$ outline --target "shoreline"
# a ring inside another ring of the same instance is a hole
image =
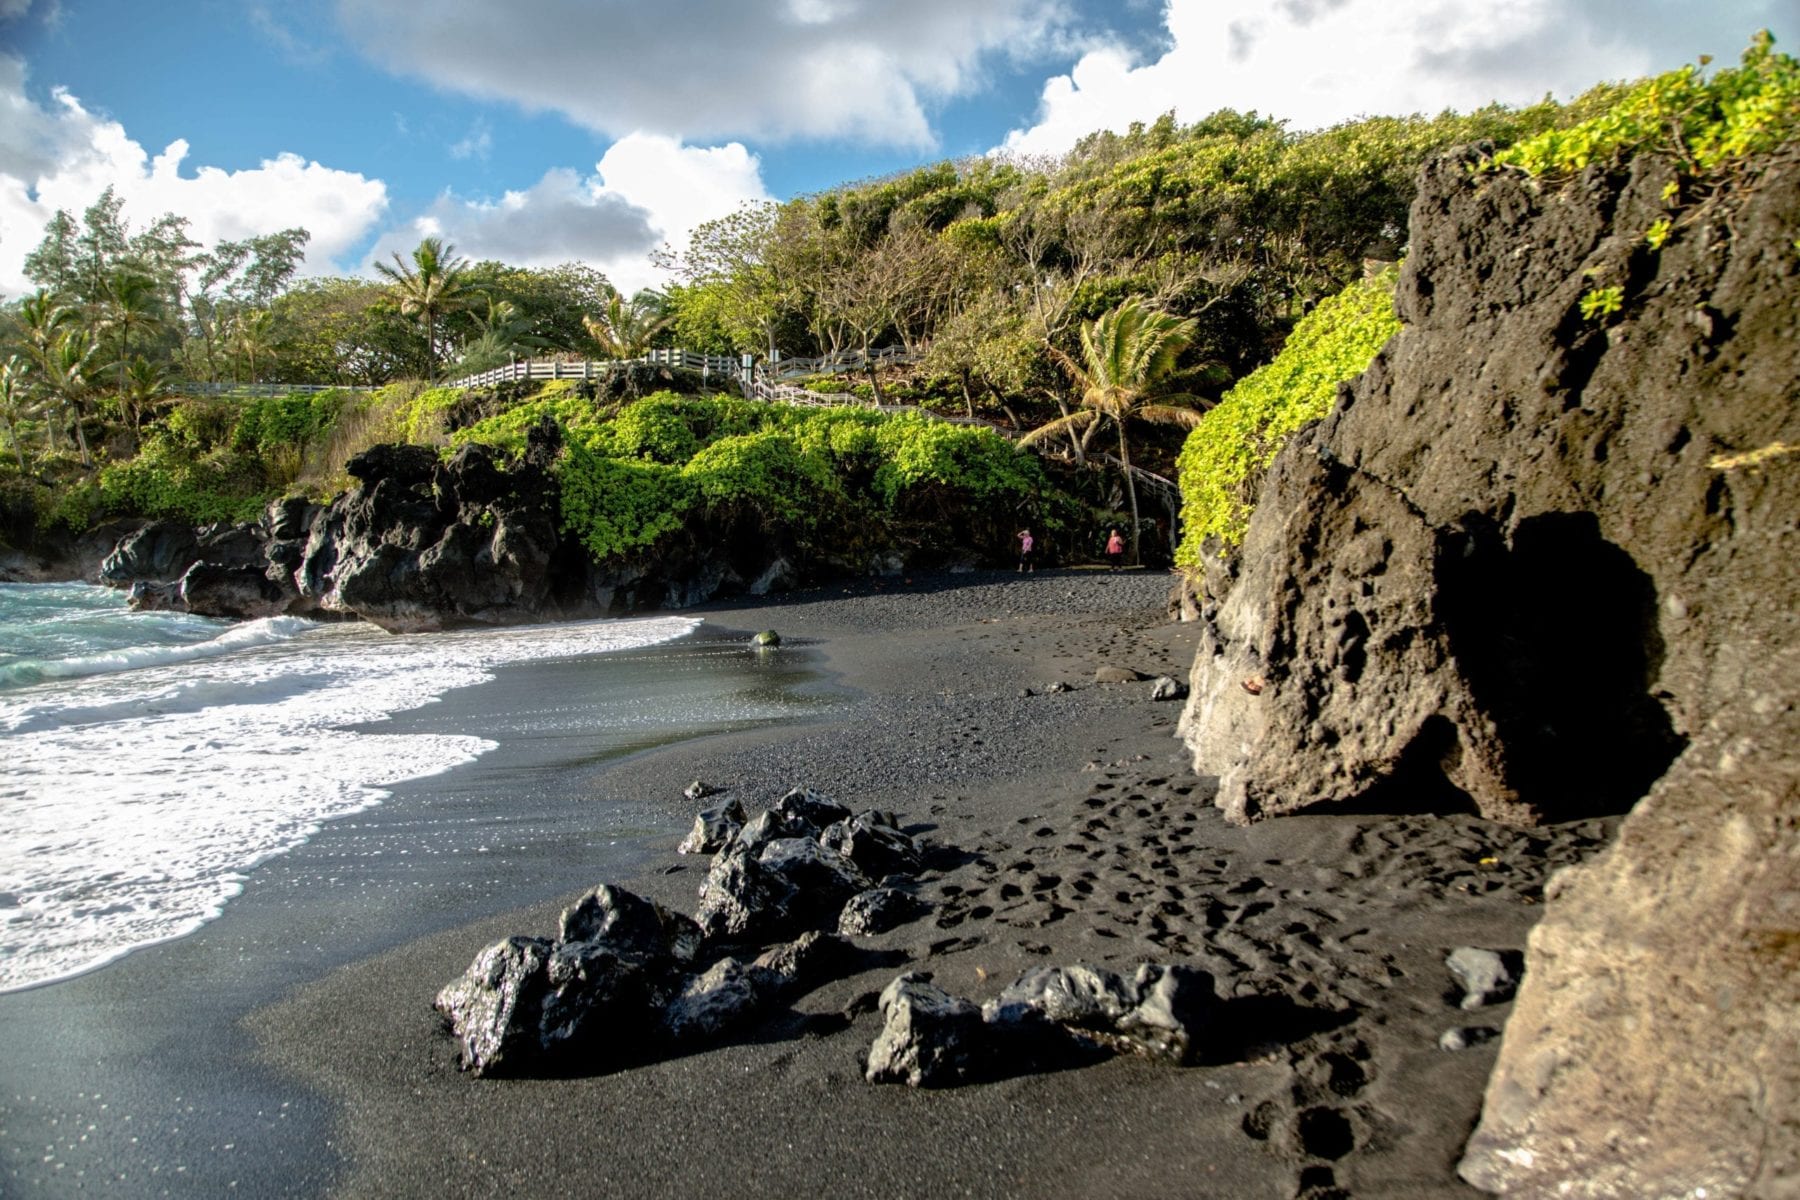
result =
[[[522,903],[547,901],[587,884],[593,873],[630,872],[668,832],[666,812],[642,803],[593,810],[553,780],[654,750],[634,745],[629,730],[588,738],[549,706],[580,707],[582,683],[603,688],[624,669],[669,675],[681,686],[755,687],[768,670],[718,671],[717,657],[750,660],[728,631],[703,623],[673,642],[617,652],[601,671],[584,658],[500,665],[491,679],[354,729],[385,733],[480,732],[500,724],[531,727],[530,737],[507,731],[496,749],[447,771],[386,786],[380,803],[322,824],[306,841],[256,865],[221,914],[181,937],[144,945],[74,975],[0,996],[0,1193],[50,1197],[96,1188],[118,1195],[153,1195],[172,1185],[196,1195],[238,1186],[265,1194],[323,1195],[337,1171],[330,1108],[310,1088],[259,1065],[242,1018],[342,965]],[[776,670],[765,691],[806,699],[793,721],[837,700],[813,653],[801,648]],[[695,733],[671,729],[651,740],[657,746]],[[633,657],[660,660],[634,669]],[[472,860],[479,845],[496,851]]]
[[[1548,870],[1600,845],[1604,828],[1523,832],[1466,819],[1296,817],[1244,830],[1225,825],[1173,736],[1179,705],[1148,699],[1148,684],[1094,684],[1097,665],[1187,669],[1197,631],[1163,620],[1164,576],[1050,572],[848,587],[694,611],[710,622],[819,641],[829,670],[861,698],[831,721],[702,738],[607,766],[594,781],[604,791],[668,796],[671,813],[692,814],[678,792],[693,778],[728,789],[754,812],[792,785],[813,785],[852,807],[896,808],[907,830],[956,849],[954,863],[920,877],[934,911],[866,943],[890,964],[820,986],[772,1020],[717,1047],[604,1075],[494,1081],[463,1076],[430,1001],[488,942],[511,933],[548,934],[567,900],[508,911],[344,968],[250,1018],[265,1063],[306,1080],[339,1107],[335,1136],[348,1157],[337,1194],[395,1196],[515,1194],[674,1196],[717,1187],[735,1195],[1143,1195],[1178,1183],[1203,1196],[1294,1195],[1307,1186],[1383,1195],[1478,1195],[1453,1175],[1498,1043],[1447,1053],[1436,1042],[1446,1028],[1501,1024],[1508,1007],[1463,1014],[1449,998],[1443,955],[1459,944],[1520,948]],[[949,991],[981,1002],[1033,964],[1186,962],[1210,971],[1243,1013],[1268,1000],[1219,1061],[1181,1070],[1130,1059],[929,1093],[863,1082],[860,1061],[880,1024],[870,999],[902,969],[927,970]],[[636,876],[609,880],[687,912],[706,864],[676,856],[672,837]]]
[[[547,779],[495,758],[488,786],[538,787],[627,820],[639,837],[613,868],[557,888],[552,880],[504,881],[462,918],[270,983],[256,954],[234,969],[264,979],[263,995],[204,1052],[178,1027],[143,1035],[163,1048],[163,1082],[210,1071],[223,1093],[281,1107],[194,1113],[183,1136],[224,1185],[237,1129],[280,1150],[249,1173],[291,1195],[686,1195],[703,1186],[741,1195],[1141,1195],[1179,1183],[1204,1196],[1284,1195],[1327,1177],[1358,1194],[1478,1195],[1453,1178],[1454,1159],[1475,1118],[1496,1043],[1449,1055],[1435,1045],[1444,1027],[1504,1020],[1505,1008],[1464,1015],[1447,1001],[1443,954],[1457,944],[1518,948],[1538,911],[1530,899],[1549,867],[1598,844],[1599,830],[1515,831],[1459,819],[1296,817],[1243,830],[1225,825],[1173,736],[1180,703],[1150,701],[1148,683],[1094,684],[1097,665],[1187,675],[1198,630],[1165,620],[1166,575],[1045,570],[874,581],[683,611],[727,637],[773,627],[785,638],[774,660],[808,658],[830,711],[564,766]],[[673,853],[695,807],[680,792],[693,778],[729,790],[754,812],[792,785],[811,784],[854,808],[895,808],[909,830],[958,851],[922,878],[933,912],[869,942],[891,965],[823,985],[766,1025],[719,1047],[611,1074],[557,1080],[482,1080],[461,1075],[430,1001],[489,941],[513,933],[545,934],[578,891],[611,881],[689,913],[706,863]],[[869,998],[903,969],[928,970],[949,992],[984,1001],[1029,965],[1184,961],[1212,972],[1227,996],[1293,995],[1309,1021],[1246,1027],[1226,1060],[1182,1070],[1131,1060],[928,1093],[863,1083],[860,1060],[879,1025]],[[82,988],[97,1024],[129,999],[133,955]],[[435,722],[503,701],[493,682],[403,717]],[[425,794],[474,787],[480,763],[399,787]],[[540,664],[521,669],[522,686],[543,687]],[[1497,851],[1506,870],[1484,873],[1474,862]],[[25,1196],[75,1191],[54,1182]]]

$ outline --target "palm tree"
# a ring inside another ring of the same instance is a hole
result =
[[[1120,460],[1131,507],[1131,549],[1133,564],[1139,563],[1139,508],[1131,461],[1127,428],[1132,419],[1192,429],[1202,417],[1200,411],[1167,403],[1193,398],[1185,395],[1156,395],[1154,386],[1173,371],[1179,355],[1194,336],[1195,322],[1153,309],[1134,296],[1081,328],[1082,361],[1077,362],[1053,346],[1050,350],[1078,389],[1080,408],[1022,436],[1020,445],[1030,445],[1060,434],[1082,430],[1089,433],[1107,421],[1117,428]]]
[[[125,377],[119,398],[135,433],[141,426],[142,417],[155,401],[167,392],[168,376],[163,368],[140,355],[134,357],[125,371]]]
[[[248,309],[235,314],[228,329],[227,336],[230,347],[235,352],[242,353],[247,359],[251,383],[258,383],[257,357],[272,351],[273,316],[269,309]]]
[[[672,322],[672,315],[666,312],[666,297],[650,289],[639,290],[628,302],[616,292],[611,296],[600,314],[583,316],[583,325],[600,351],[609,358],[626,359],[640,357],[650,349],[654,341]]]
[[[437,358],[437,332],[439,320],[448,313],[466,306],[472,298],[465,288],[466,262],[454,254],[454,247],[435,237],[426,237],[411,254],[411,267],[394,251],[393,265],[377,262],[374,269],[390,281],[403,314],[417,317],[426,335],[427,383],[434,383]]]
[[[19,306],[19,321],[25,335],[27,354],[33,365],[41,371],[47,371],[51,354],[64,327],[77,319],[78,314],[75,308],[61,303],[56,294],[43,288],[21,299]]]
[[[0,367],[0,425],[4,426],[21,474],[26,470],[17,424],[31,414],[31,387],[28,377],[29,365],[16,355],[10,355]]]
[[[163,324],[156,310],[158,299],[155,281],[145,274],[122,269],[107,280],[104,327],[119,330],[121,335],[120,355],[117,361],[119,390],[122,397],[126,390],[128,365],[131,359],[130,337],[133,328],[151,331]],[[128,411],[135,435],[138,428],[135,408]]]
[[[40,289],[20,301],[18,313],[27,357],[25,368],[27,395],[47,390],[52,376],[58,341],[78,318],[76,308],[62,303],[56,294],[45,289]],[[45,418],[46,453],[54,452],[56,445],[56,399],[46,395],[37,409]],[[34,374],[38,377],[34,384],[28,377]]]
[[[486,316],[477,315],[473,318],[479,333],[475,339],[462,345],[459,371],[474,373],[507,361],[519,352],[543,348],[551,344],[548,340],[531,332],[532,322],[524,316],[513,302],[506,300],[495,300],[491,295],[486,297]]]
[[[72,330],[62,333],[50,354],[44,382],[51,394],[70,412],[81,463],[84,468],[91,468],[93,464],[83,427],[98,368],[98,344],[91,333],[85,330]]]

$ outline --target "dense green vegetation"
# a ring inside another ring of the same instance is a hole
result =
[[[1737,67],[1701,74],[1707,60],[1630,85],[1605,85],[1576,102],[1579,108],[1597,110],[1594,115],[1569,127],[1549,130],[1494,155],[1494,166],[1515,166],[1552,179],[1575,173],[1594,163],[1650,151],[1673,159],[1691,180],[1703,181],[1717,176],[1749,156],[1766,153],[1800,137],[1800,60],[1775,52],[1773,38],[1765,31],[1755,38]]]
[[[1400,325],[1392,310],[1396,271],[1390,270],[1376,278],[1355,284],[1323,302],[1299,324],[1276,359],[1239,382],[1190,434],[1179,458],[1184,533],[1176,554],[1177,566],[1196,570],[1210,538],[1220,553],[1242,543],[1263,473],[1292,433],[1329,413],[1339,384],[1361,374]]]
[[[815,409],[768,405],[727,397],[683,397],[664,393],[645,398],[608,417],[564,426],[567,450],[558,467],[565,525],[600,559],[648,548],[695,516],[717,529],[784,533],[803,547],[850,556],[875,546],[972,544],[1000,552],[1019,522],[1041,524],[1052,536],[1080,519],[1079,508],[1051,486],[1038,459],[989,428],[956,425],[915,414],[886,414],[864,409]],[[492,431],[510,441],[517,411],[557,414],[553,401],[528,405],[465,431],[471,441]]]
[[[1178,561],[1192,569],[1206,537],[1228,547],[1241,537],[1255,481],[1284,436],[1328,407],[1335,383],[1361,368],[1392,324],[1376,285],[1358,285],[1367,261],[1398,258],[1419,166],[1437,151],[1483,139],[1495,148],[1487,169],[1522,168],[1552,182],[1588,165],[1653,151],[1675,164],[1667,217],[1643,232],[1652,252],[1680,233],[1689,211],[1748,157],[1793,141],[1800,118],[1800,66],[1761,35],[1734,68],[1691,67],[1637,83],[1605,85],[1569,104],[1358,121],[1307,133],[1255,113],[1223,111],[1185,126],[1171,117],[1089,137],[1056,161],[954,161],[740,211],[702,226],[663,262],[669,286],[625,298],[597,270],[573,264],[546,270],[466,260],[436,238],[382,266],[380,278],[295,279],[309,236],[302,228],[204,248],[175,213],[135,229],[110,190],[82,213],[59,212],[26,262],[38,291],[0,307],[0,512],[9,539],[122,514],[241,519],[283,493],[332,494],[351,454],[383,440],[450,447],[476,440],[515,454],[545,415],[566,429],[565,520],[602,557],[645,552],[688,522],[833,531],[840,550],[859,534],[919,538],[930,525],[963,526],[976,544],[1005,544],[1015,518],[1081,524],[1059,486],[1107,521],[1139,531],[1137,465],[1182,476],[1186,536]],[[789,409],[725,397],[637,396],[660,382],[609,393],[572,382],[476,393],[430,385],[524,356],[628,357],[672,344],[715,353],[797,356],[897,345],[914,352],[908,365],[809,380],[812,393],[981,418],[1066,460],[1051,477],[992,430],[854,409]],[[1615,281],[1598,280],[1581,305],[1588,320],[1612,320],[1632,300]],[[329,385],[336,391],[269,395],[229,391],[244,383]],[[1185,444],[1169,431],[1211,411]]]

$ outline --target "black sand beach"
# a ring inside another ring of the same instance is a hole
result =
[[[1501,1027],[1506,1006],[1463,1013],[1442,959],[1456,945],[1522,948],[1548,871],[1599,846],[1600,823],[1525,832],[1468,818],[1308,815],[1239,830],[1223,823],[1173,735],[1180,703],[1152,701],[1149,683],[1095,684],[1102,664],[1186,678],[1194,633],[1163,618],[1166,575],[1047,571],[886,580],[698,611],[720,643],[772,626],[786,641],[758,670],[786,671],[799,720],[706,736],[617,758],[533,744],[531,725],[508,716],[573,683],[566,664],[527,667],[408,719],[494,736],[503,746],[476,765],[406,786],[362,822],[394,848],[429,831],[434,797],[477,802],[508,837],[475,878],[444,860],[412,876],[375,863],[355,829],[329,828],[301,851],[264,865],[222,918],[198,933],[62,984],[0,998],[0,1190],[9,1195],[660,1195],[1107,1196],[1472,1196],[1452,1168],[1477,1114],[1495,1043],[1444,1052],[1437,1037],[1450,1027]],[[948,848],[923,879],[935,911],[869,942],[889,963],[816,989],[748,1038],[668,1061],[584,1079],[498,1080],[465,1076],[430,1001],[487,942],[511,933],[546,934],[577,891],[612,881],[689,912],[706,863],[674,853],[694,809],[680,791],[693,778],[727,789],[753,811],[802,783],[853,806],[897,809],[906,828]],[[1217,1054],[1186,1070],[1126,1059],[936,1092],[867,1084],[860,1063],[880,1023],[870,999],[902,969],[929,971],[947,991],[984,1001],[1032,964],[1184,962],[1212,972],[1226,998]],[[300,899],[319,870],[337,870],[365,884],[368,901],[317,906]],[[595,817],[583,834],[534,837],[533,806],[565,814],[574,799]]]

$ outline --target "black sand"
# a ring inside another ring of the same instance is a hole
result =
[[[1179,704],[1150,700],[1148,683],[1093,684],[1105,662],[1185,678],[1194,635],[1161,619],[1166,576],[1047,572],[965,576],[842,588],[701,613],[722,630],[780,629],[802,674],[822,663],[849,698],[809,721],[707,737],[632,756],[533,771],[529,751],[411,787],[372,818],[380,824],[437,791],[489,787],[497,815],[536,794],[591,803],[597,834],[527,854],[460,896],[445,882],[425,902],[395,901],[350,930],[282,931],[319,949],[285,956],[261,941],[228,954],[235,907],[280,929],[274,907],[235,902],[207,931],[66,984],[0,999],[0,1138],[6,1195],[65,1194],[124,1163],[131,1175],[102,1194],[220,1194],[234,1179],[247,1194],[386,1196],[570,1195],[899,1196],[1471,1196],[1452,1168],[1475,1117],[1495,1044],[1446,1053],[1436,1039],[1451,1026],[1500,1026],[1507,1008],[1460,1012],[1442,958],[1458,944],[1521,948],[1548,868],[1593,848],[1605,831],[1598,824],[1527,834],[1467,818],[1312,816],[1241,830],[1223,824],[1173,736]],[[609,879],[691,912],[704,863],[673,854],[692,809],[679,792],[693,778],[731,789],[752,809],[803,782],[853,805],[898,809],[909,827],[961,852],[927,877],[936,912],[873,941],[893,964],[816,990],[750,1038],[671,1061],[589,1078],[501,1082],[462,1075],[430,1000],[486,942],[513,932],[546,934],[576,890]],[[985,1000],[1032,963],[1188,961],[1213,972],[1230,1001],[1209,1064],[1180,1070],[1129,1059],[935,1093],[864,1083],[860,1061],[878,1026],[870,998],[902,968],[929,970],[947,990]],[[129,1141],[107,1100],[157,1113],[157,1155]],[[528,704],[536,667],[513,694],[474,688],[465,702]],[[205,1100],[191,1115],[164,1101],[187,1077]],[[812,679],[801,694],[826,697],[832,681]],[[1061,679],[1072,691],[1025,696]],[[29,1099],[43,1079],[56,1104]]]

